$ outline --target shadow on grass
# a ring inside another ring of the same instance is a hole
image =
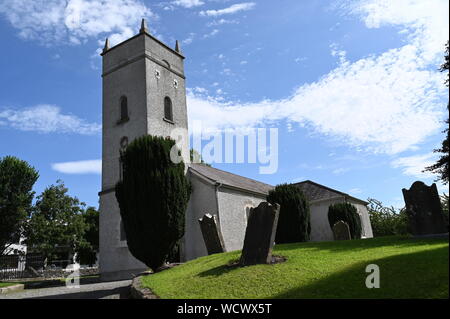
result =
[[[355,240],[320,242],[310,242],[287,244],[279,245],[275,245],[275,252],[280,252],[295,249],[311,249],[335,251],[339,252],[352,251],[356,251],[394,245],[400,247],[427,245],[438,243],[448,243],[448,239],[438,238],[415,238],[407,236],[390,236],[386,237],[381,237]]]
[[[448,289],[449,272],[448,247],[443,247],[430,250],[378,259],[369,262],[359,263],[348,268],[344,271],[337,273],[306,286],[299,287],[271,297],[284,299],[313,298],[333,299],[338,298],[373,298],[380,299],[403,298],[448,298],[449,294]],[[380,272],[380,288],[368,289],[365,284],[366,279],[369,274],[364,271],[368,264],[375,264],[379,266]]]
[[[233,271],[239,269],[239,264],[238,266],[239,259],[235,260],[230,260],[226,265],[222,265],[208,270],[200,273],[196,276],[203,277],[208,277],[213,276],[215,277],[220,276]]]

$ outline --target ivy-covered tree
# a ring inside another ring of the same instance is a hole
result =
[[[438,180],[440,180],[445,184],[449,184],[449,166],[450,156],[449,140],[450,136],[449,127],[449,119],[448,117],[445,123],[447,124],[445,130],[442,132],[446,134],[445,140],[444,139],[440,148],[434,150],[435,153],[440,153],[441,155],[435,164],[425,168],[425,171],[429,171],[433,173],[438,175]],[[446,50],[445,61],[440,67],[441,72],[447,72],[447,77],[446,82],[447,88],[449,85],[449,67],[450,63],[449,50],[449,41],[446,45]],[[447,115],[449,111],[449,104],[447,104]]]
[[[86,228],[83,218],[84,208],[85,204],[79,201],[76,197],[72,197],[67,194],[68,190],[65,186],[62,181],[58,180],[56,185],[52,185],[46,188],[38,197],[30,218],[25,228],[26,242],[29,250],[35,253],[38,253],[49,261],[73,255],[82,247],[86,246],[84,235]]]
[[[440,198],[441,198],[441,203],[442,209],[445,219],[446,223],[449,224],[449,195],[444,193]]]
[[[271,204],[280,203],[280,210],[277,229],[275,242],[280,244],[285,243],[304,242],[310,239],[311,226],[310,225],[310,211],[308,202],[300,189],[294,185],[290,184],[283,184],[275,186],[275,189],[271,190],[268,195],[267,199]]]
[[[375,199],[370,198],[366,200],[369,202],[368,209],[371,224],[374,237],[386,236],[399,235],[406,235],[408,232],[408,217],[404,209],[397,210],[393,206],[389,207],[384,206],[382,202]]]
[[[20,239],[24,224],[31,210],[34,193],[32,189],[39,176],[37,171],[26,162],[15,157],[9,156],[0,159],[0,256],[8,252],[12,244],[17,243]]]
[[[190,195],[190,185],[185,175],[185,166],[183,162],[176,164],[171,161],[170,152],[176,143],[171,139],[147,135],[136,139],[121,153],[122,175],[122,180],[116,184],[116,194],[125,231],[128,247],[133,256],[155,271],[164,264],[169,254],[184,234],[185,214]]]
[[[349,203],[345,202],[346,203],[337,203],[330,206],[328,212],[328,218],[331,229],[338,221],[342,221],[348,224],[349,226],[351,237],[353,239],[360,239],[361,237],[362,229],[361,220],[359,215],[355,206]]]

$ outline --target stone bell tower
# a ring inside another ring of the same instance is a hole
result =
[[[103,77],[102,136],[102,188],[100,194],[100,270],[103,280],[129,278],[134,273],[138,273],[147,267],[132,256],[128,249],[117,203],[114,188],[120,177],[120,165],[119,160],[120,150],[128,145],[133,139],[147,134],[174,138],[173,132],[177,131],[176,137],[181,141],[182,155],[185,160],[189,158],[189,146],[184,67],[184,57],[181,53],[177,40],[174,50],[151,35],[143,19],[139,34],[111,48],[107,38],[102,55],[103,60],[102,79]]]

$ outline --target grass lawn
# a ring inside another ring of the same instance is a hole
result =
[[[0,282],[0,288],[4,288],[10,286],[12,286],[17,284],[19,283],[11,282]]]
[[[406,237],[386,237],[369,239],[333,242],[304,243],[277,245],[273,254],[288,257],[286,262],[273,265],[259,265],[240,268],[226,267],[230,262],[235,261],[240,257],[240,251],[213,255],[197,259],[180,266],[155,274],[149,275],[143,278],[143,285],[162,298],[190,299],[195,298],[221,299],[240,298],[448,298],[449,254],[449,239],[413,239]],[[364,282],[369,274],[364,270],[368,264],[377,264],[380,269],[380,289],[367,289]]]

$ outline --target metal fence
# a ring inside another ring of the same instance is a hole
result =
[[[26,278],[39,277],[39,271],[44,269],[45,262],[42,256],[32,255],[9,255],[5,256],[0,256],[0,280],[9,280],[13,279]]]

